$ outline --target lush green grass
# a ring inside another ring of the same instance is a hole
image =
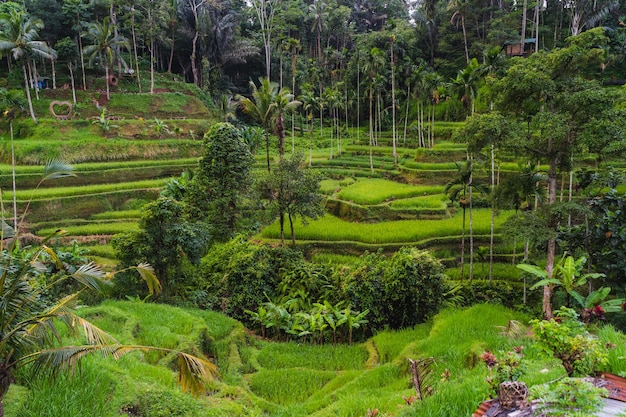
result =
[[[448,198],[443,194],[435,194],[426,196],[414,197],[396,200],[391,202],[391,207],[395,209],[405,209],[409,208],[426,209],[445,209],[447,205]]]
[[[92,215],[90,219],[97,220],[108,220],[131,219],[137,219],[141,217],[142,210],[122,210],[120,211],[114,211],[99,213]]]
[[[84,224],[69,226],[63,228],[67,233],[67,235],[74,236],[110,235],[127,232],[128,231],[138,230],[138,222],[117,222],[105,223],[97,222],[99,223]],[[37,231],[37,235],[42,236],[48,236],[54,233],[59,227],[49,227],[47,228],[43,228]]]
[[[350,346],[346,345],[324,345],[320,346],[310,345],[300,345],[293,343],[286,343],[284,344],[270,344],[263,348],[259,354],[258,359],[259,364],[265,368],[275,370],[285,368],[308,368],[318,370],[329,370],[333,371],[362,369],[368,357],[367,351],[360,345],[354,345]]]
[[[317,346],[267,342],[246,336],[240,324],[217,313],[145,303],[108,301],[99,306],[80,309],[81,314],[124,343],[151,344],[197,353],[206,352],[220,364],[221,377],[207,386],[208,394],[196,399],[180,392],[175,383],[171,355],[132,354],[117,361],[98,357],[89,358],[75,377],[64,376],[53,382],[42,376],[34,376],[26,381],[30,390],[24,406],[25,389],[14,386],[5,400],[8,416],[70,416],[115,417],[123,410],[146,417],[266,416],[270,417],[341,416],[363,416],[376,407],[382,415],[455,417],[471,415],[480,403],[491,396],[485,378],[489,373],[479,357],[486,349],[497,354],[523,344],[528,372],[523,379],[531,386],[561,377],[565,373],[559,362],[542,354],[525,332],[515,335],[502,334],[502,329],[511,319],[525,324],[530,317],[495,305],[479,305],[466,309],[448,309],[434,317],[431,322],[401,331],[383,331],[364,344],[349,346]],[[435,357],[430,384],[434,394],[410,407],[401,398],[415,395],[408,369],[408,358]],[[610,353],[611,360],[607,369],[613,372],[624,372],[624,335],[606,326],[597,332],[603,342],[610,341],[617,346]]]
[[[338,193],[338,198],[360,204],[378,204],[388,200],[402,199],[430,194],[437,194],[442,193],[444,187],[440,186],[416,186],[404,184],[382,179],[358,179],[355,183],[344,188]]]
[[[130,190],[143,189],[153,189],[163,187],[164,183],[163,179],[149,180],[109,184],[103,184],[84,186],[61,187],[49,188],[43,188],[31,190],[18,190],[15,195],[19,201],[37,200],[73,196],[80,196]],[[13,195],[12,191],[4,191],[2,195],[3,199],[8,200],[12,199]]]
[[[441,220],[411,220],[393,221],[382,223],[351,223],[330,215],[327,215],[320,219],[309,222],[307,226],[303,226],[299,221],[294,224],[296,239],[303,240],[328,241],[350,241],[374,244],[419,242],[431,238],[437,238],[447,236],[460,236],[462,229],[462,215],[458,212],[455,216]],[[491,212],[487,209],[474,210],[474,234],[489,234],[490,228]],[[280,238],[279,226],[277,222],[261,231],[261,237],[275,239]],[[496,219],[496,229],[500,226],[512,212],[502,211]]]

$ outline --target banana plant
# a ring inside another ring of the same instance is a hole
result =
[[[586,285],[590,279],[596,279],[606,276],[600,273],[592,273],[582,274],[582,270],[587,260],[584,256],[577,259],[571,256],[564,255],[555,266],[552,277],[549,277],[546,271],[534,265],[524,264],[517,264],[518,268],[541,279],[531,287],[531,290],[545,286],[549,286],[552,292],[555,287],[562,287],[567,295],[567,306],[569,306],[571,298],[582,297],[577,289]]]

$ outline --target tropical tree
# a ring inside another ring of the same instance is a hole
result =
[[[284,225],[285,217],[287,215],[290,227],[292,243],[295,247],[295,239],[294,220],[299,216],[302,222],[306,224],[307,219],[314,219],[324,215],[323,198],[319,191],[319,177],[311,171],[301,167],[303,156],[299,154],[295,154],[288,158],[280,160],[276,169],[257,182],[257,187],[262,197],[270,202],[277,209],[279,220],[281,241],[284,245]]]
[[[13,121],[24,109],[23,96],[15,90],[8,90],[4,88],[0,88],[0,113],[9,120],[9,124],[11,147],[12,184],[13,194],[13,225],[14,233],[17,233],[18,222],[17,221],[17,199],[16,194],[15,157],[14,140]]]
[[[265,132],[267,167],[269,173],[270,171],[269,137],[273,116],[274,104],[276,96],[278,92],[278,84],[270,81],[269,78],[259,77],[259,87],[252,81],[249,83],[252,99],[239,95],[236,96],[239,106],[243,112],[251,117],[261,125]]]
[[[495,197],[496,177],[496,151],[502,148],[508,142],[512,142],[517,134],[517,125],[497,112],[488,113],[472,116],[468,118],[464,126],[457,134],[468,141],[468,149],[470,153],[478,153],[487,146],[490,150],[491,174],[490,173],[491,203],[491,220],[489,254],[489,280],[492,281],[493,273],[493,250],[494,246],[496,201]]]
[[[39,35],[39,31],[43,29],[44,25],[40,19],[30,17],[25,11],[17,10],[12,10],[7,14],[0,14],[0,56],[9,52],[16,61],[21,61],[24,80],[24,85],[30,113],[33,122],[38,123],[34,113],[30,89],[31,83],[28,78],[27,69],[30,65],[30,55],[46,59],[56,59],[56,52],[43,41],[37,40]],[[36,88],[36,80],[33,80]]]
[[[560,220],[560,215],[555,208],[557,201],[557,183],[559,169],[571,170],[572,157],[580,148],[583,134],[592,120],[595,126],[598,118],[604,119],[610,117],[606,109],[615,106],[609,96],[603,94],[597,82],[586,79],[583,75],[583,70],[596,63],[600,52],[596,47],[604,36],[602,29],[594,29],[571,39],[568,47],[545,53],[537,53],[524,60],[518,61],[509,68],[505,77],[496,84],[502,110],[506,111],[528,124],[526,139],[520,143],[518,149],[533,159],[545,158],[548,163],[548,226],[553,233],[546,233],[546,270],[548,278],[552,278],[556,254],[556,233]],[[552,318],[551,287],[546,285],[544,289],[543,311],[546,318]]]
[[[238,220],[241,215],[241,202],[252,183],[250,172],[254,159],[248,146],[243,142],[240,131],[229,123],[217,123],[210,128],[205,137],[205,152],[198,165],[198,174],[195,178],[199,185],[200,195],[195,196],[194,199],[203,198],[208,199],[209,204],[206,214],[213,230],[213,234],[218,240],[223,241],[232,238],[237,231],[236,226]]]
[[[131,49],[126,39],[120,35],[115,36],[114,26],[110,21],[110,17],[105,17],[102,22],[92,22],[88,24],[87,29],[82,35],[91,43],[83,48],[83,53],[89,57],[89,65],[92,66],[97,59],[100,65],[104,66],[105,71],[107,99],[110,99],[110,86],[109,73],[111,68],[116,59],[120,61],[121,57],[116,54],[120,47]]]
[[[247,98],[240,95],[236,97],[243,112],[247,114],[260,123],[266,132],[266,151],[268,172],[271,171],[270,165],[269,148],[269,137],[270,129],[273,128],[278,140],[279,158],[282,160],[284,153],[284,141],[285,135],[284,116],[294,111],[301,103],[295,99],[287,87],[280,89],[277,83],[271,82],[268,78],[259,77],[260,84],[258,88],[251,80],[250,85],[252,99]]]
[[[457,77],[451,80],[450,86],[452,91],[460,100],[466,111],[466,117],[475,113],[475,102],[478,92],[478,85],[481,77],[480,66],[476,58],[473,58],[464,69],[458,71]]]
[[[271,41],[274,30],[275,22],[275,16],[279,6],[279,0],[254,0],[250,2],[256,14],[261,30],[261,34],[263,42],[265,55],[266,77],[269,81],[271,74]]]
[[[457,172],[457,176],[445,186],[444,192],[448,194],[451,202],[458,202],[463,211],[462,218],[462,235],[460,265],[460,279],[464,279],[465,251],[466,211],[469,207],[470,219],[470,281],[473,277],[473,272],[472,268],[473,264],[473,216],[472,191],[475,189],[483,193],[488,193],[488,188],[473,178],[473,165],[472,160],[468,160],[463,164],[456,162]]]
[[[447,7],[449,11],[453,13],[451,18],[450,23],[457,26],[457,28],[460,23],[462,29],[463,35],[463,39],[466,62],[469,64],[470,62],[468,46],[466,27],[466,18],[467,14],[471,7],[471,4],[469,0],[450,0]]]

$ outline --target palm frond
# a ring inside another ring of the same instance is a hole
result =
[[[203,383],[217,377],[217,369],[215,365],[205,360],[186,353],[173,351],[169,349],[137,345],[103,344],[94,345],[70,346],[52,349],[41,350],[25,356],[19,359],[22,364],[33,363],[36,372],[43,372],[47,371],[55,374],[64,369],[69,369],[73,371],[83,358],[92,354],[101,354],[105,357],[110,356],[116,360],[128,353],[136,351],[160,351],[170,353],[177,353],[178,381],[183,391],[197,395],[202,392]]]
[[[44,181],[50,179],[54,179],[71,176],[75,176],[74,172],[74,168],[70,165],[60,160],[56,159],[52,159],[47,161],[44,169],[44,175],[41,181]]]
[[[101,267],[93,262],[82,265],[70,276],[84,286],[99,292],[103,292],[112,286],[111,281],[107,279],[105,272],[101,268]]]

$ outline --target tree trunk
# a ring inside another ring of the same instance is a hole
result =
[[[284,220],[285,214],[282,208],[279,214],[279,218],[280,232],[281,245],[284,246]]]
[[[133,51],[135,60],[135,64],[137,75],[138,92],[142,94],[140,75],[138,61],[137,45],[136,41],[135,26],[134,21],[135,23],[135,17],[133,13],[131,23],[131,29],[133,44]]]
[[[87,89],[86,84],[86,78],[84,60],[82,42],[82,38],[80,32],[80,14],[77,13],[77,19],[79,31],[78,36],[79,54],[81,58],[81,64],[82,78],[83,88],[84,92]]]
[[[461,18],[461,22],[463,35],[464,41],[464,46],[466,61],[468,63],[470,62],[469,57],[466,28],[465,25],[465,17],[464,14]]]
[[[269,174],[271,172],[270,163],[270,158],[269,139],[269,135],[266,131],[265,133],[266,145],[266,150],[267,168]]]
[[[472,184],[473,180],[473,172],[470,172],[469,184],[468,188],[469,204],[469,230],[470,252],[469,280],[472,281],[473,277],[473,258],[474,252],[473,229],[473,200],[472,196],[473,188]]]
[[[460,271],[460,280],[462,281],[464,278],[464,271],[465,261],[464,257],[465,251],[465,240],[466,218],[466,210],[465,203],[463,203],[463,207],[462,230],[462,237],[461,248]]]
[[[546,271],[548,279],[553,277],[556,248],[555,238],[551,236],[548,240],[547,244],[546,265]],[[551,206],[556,203],[556,192],[557,182],[556,169],[557,161],[552,158],[550,162],[549,175],[549,205]],[[553,318],[552,303],[551,304],[552,293],[552,289],[550,285],[545,285],[543,291],[543,314],[545,319],[549,319]],[[556,219],[554,214],[551,214],[549,220],[549,226],[552,230],[555,226]],[[548,148],[549,153],[552,149],[552,141],[550,138]]]
[[[14,140],[13,121],[11,116],[10,123],[10,132],[11,146],[12,178],[13,200],[14,227],[14,231],[17,237],[18,225],[17,221],[16,186],[15,160]]]
[[[294,228],[293,221],[291,213],[288,213],[288,218],[290,225],[291,238],[292,242],[292,246],[295,247],[296,245],[295,233]]]
[[[105,75],[106,93],[107,101],[110,100],[110,96],[109,77],[109,69],[108,64],[105,64]]]
[[[71,85],[72,89],[73,103],[76,104],[77,104],[76,94],[75,85],[75,81],[72,66],[72,65],[71,61],[68,65],[68,67],[70,74]]]
[[[393,48],[394,43],[393,40],[393,36],[392,34],[391,43],[391,63],[390,61],[391,69],[391,84],[392,106],[391,104],[392,112],[392,143],[393,151],[394,167],[397,168],[398,160],[397,156],[396,141],[396,114],[395,109],[396,105],[395,94],[395,66]]]
[[[374,133],[373,128],[373,87],[370,83],[369,106],[369,156],[370,166],[371,172],[374,172],[373,163],[373,142],[374,138],[373,137]]]
[[[53,89],[56,90],[56,74],[55,65],[55,61],[53,58],[51,61],[52,72],[53,84]]]
[[[25,85],[26,94],[29,107],[30,114],[34,124],[37,124],[37,120],[35,116],[30,92],[28,76],[26,68],[26,63],[22,61],[22,65]]]
[[[199,86],[199,76],[196,61],[197,40],[199,36],[199,32],[196,30],[193,37],[192,41],[192,45],[191,64],[194,83],[197,86]]]
[[[490,234],[489,273],[489,281],[491,285],[493,278],[493,253],[494,245],[495,223],[495,200],[494,196],[495,188],[495,148],[494,144],[491,144],[491,196],[492,200],[491,215]]]

